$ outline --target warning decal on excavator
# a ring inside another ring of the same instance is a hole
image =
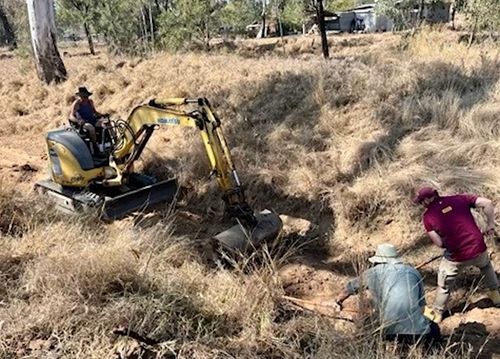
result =
[[[158,123],[163,124],[176,124],[176,125],[180,124],[180,120],[177,118],[174,117],[170,118],[160,118],[158,119]]]

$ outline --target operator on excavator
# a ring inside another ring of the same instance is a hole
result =
[[[96,127],[103,127],[106,120],[107,114],[101,114],[96,110],[93,102],[89,97],[93,94],[85,87],[79,87],[78,92],[74,93],[78,98],[73,102],[69,118],[70,123],[77,128],[87,131],[90,141],[92,142],[94,151],[98,152],[97,142]]]

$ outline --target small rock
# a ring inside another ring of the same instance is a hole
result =
[[[283,223],[283,232],[288,234],[295,233],[302,236],[306,235],[310,231],[318,227],[311,222],[305,219],[301,218],[294,217],[286,215],[279,215]]]

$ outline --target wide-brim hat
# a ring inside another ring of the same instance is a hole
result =
[[[388,263],[392,264],[397,263],[402,263],[402,261],[398,254],[396,249],[393,245],[388,243],[383,243],[385,244],[380,244],[377,248],[375,255],[367,259],[372,263]]]
[[[92,95],[92,93],[85,87],[79,87],[78,92],[76,92],[76,95],[83,96],[87,96],[87,97]]]

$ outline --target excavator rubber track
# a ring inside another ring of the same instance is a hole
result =
[[[61,186],[49,180],[38,181],[35,185],[35,189],[50,196],[55,203],[56,208],[66,213],[97,212],[100,217],[105,220],[112,220],[121,218],[133,212],[139,211],[143,211],[159,203],[171,203],[175,200],[178,190],[178,186],[176,178],[167,180],[136,188],[130,188],[125,186],[109,189],[105,188],[80,190]]]

